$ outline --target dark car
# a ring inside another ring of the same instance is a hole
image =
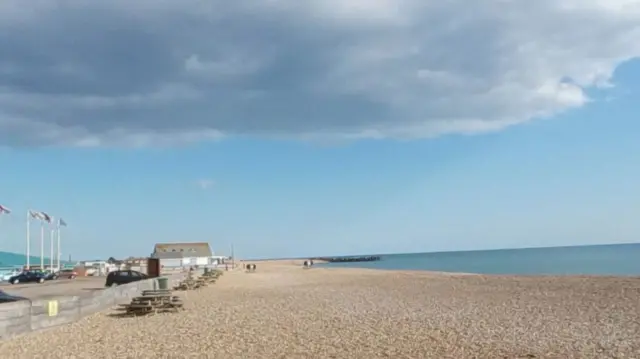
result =
[[[54,280],[58,279],[58,273],[56,272],[50,271],[52,272],[47,272],[43,273],[45,278],[45,280]]]
[[[129,270],[116,270],[118,271],[113,271],[108,274],[106,280],[105,286],[108,287],[120,285],[129,283],[149,278],[146,274],[141,273],[137,271]]]
[[[12,284],[25,283],[33,283],[31,282],[43,283],[46,279],[45,280],[46,274],[39,272],[23,272],[19,274],[11,277],[7,280]]]
[[[29,300],[29,299],[24,297],[12,295],[0,290],[0,303],[4,303],[15,302],[25,300]]]

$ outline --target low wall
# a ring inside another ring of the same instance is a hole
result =
[[[21,301],[17,302],[0,304],[0,340],[29,332],[74,322],[81,318],[107,309],[115,305],[130,301],[132,297],[138,296],[143,291],[157,288],[157,279],[149,279],[94,292],[91,296],[72,296],[51,298],[44,300]],[[184,278],[184,274],[168,276],[171,287]]]

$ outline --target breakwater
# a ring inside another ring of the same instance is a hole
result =
[[[325,261],[331,263],[357,262],[367,262],[380,261],[382,257],[378,256],[348,256],[346,257],[325,257],[313,258],[316,260]]]

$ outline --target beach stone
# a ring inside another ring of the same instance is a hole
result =
[[[23,358],[244,358],[343,358],[347,359],[396,358],[442,359],[487,358],[640,358],[640,306],[638,301],[640,279],[628,277],[543,277],[493,276],[405,271],[390,271],[319,267],[309,271],[300,270],[303,261],[259,261],[260,271],[248,276],[243,269],[227,272],[214,284],[195,291],[180,292],[185,311],[134,318],[116,318],[111,311],[98,313],[74,323],[26,335],[0,343],[2,359]]]

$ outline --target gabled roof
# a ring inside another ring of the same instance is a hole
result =
[[[152,257],[159,259],[179,259],[184,258],[184,256],[183,252],[154,252]]]
[[[212,252],[208,243],[204,242],[193,242],[191,243],[160,243],[155,245],[154,250],[154,257],[160,258],[159,255],[161,255],[165,258],[199,257],[212,257]],[[175,253],[175,256],[167,256],[169,253]],[[181,257],[177,257],[178,253],[181,253]]]

